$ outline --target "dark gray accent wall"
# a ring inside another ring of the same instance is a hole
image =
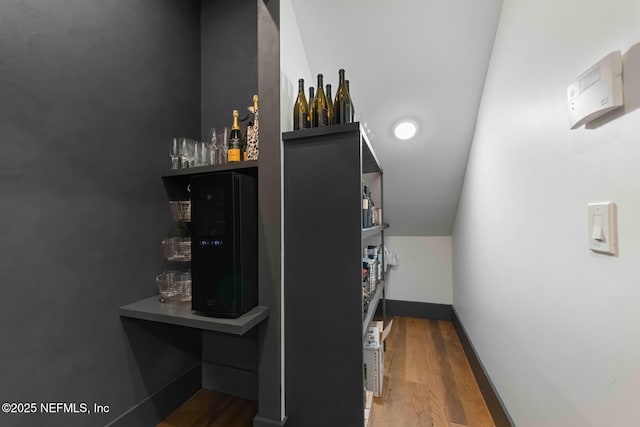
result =
[[[410,301],[394,300],[390,300],[386,299],[386,316],[392,316],[411,317],[438,320],[444,320],[451,321],[453,316],[452,307],[450,304],[431,303]],[[377,306],[376,315],[382,316],[383,304],[381,303]]]
[[[259,360],[259,414],[254,420],[254,427],[263,427],[275,425],[284,425],[281,414],[281,391],[284,386],[281,382],[281,368],[282,336],[281,319],[283,307],[281,307],[282,287],[281,254],[282,249],[281,238],[281,144],[280,121],[280,47],[279,24],[280,9],[278,0],[271,0],[267,6],[262,0],[255,0],[258,11],[258,48],[259,58],[258,77],[260,105],[259,208],[259,281],[259,304],[270,307],[270,317],[260,325]]]
[[[141,321],[122,322],[116,308],[157,293],[154,280],[162,265],[161,241],[168,231],[170,216],[159,173],[167,166],[168,143],[172,136],[197,135],[200,129],[200,2],[196,1],[152,0],[60,0],[53,2],[29,0],[5,0],[0,3],[0,149],[0,280],[2,291],[0,302],[0,402],[87,402],[110,406],[109,414],[73,415],[21,415],[0,413],[0,426],[72,426],[104,425],[188,371],[200,361],[200,334],[181,328],[153,327]]]
[[[202,114],[201,137],[204,141],[210,139],[209,129],[213,127],[232,127],[232,110],[238,109],[241,118],[247,114],[247,107],[252,105],[252,96],[258,93],[257,13],[256,0],[202,0],[201,21],[202,32],[201,41],[201,110]],[[244,125],[241,126],[244,134]]]

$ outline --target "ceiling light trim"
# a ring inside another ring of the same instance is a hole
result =
[[[414,138],[418,134],[419,127],[416,121],[411,119],[403,119],[396,122],[393,128],[393,135],[398,139],[402,141],[408,141]]]

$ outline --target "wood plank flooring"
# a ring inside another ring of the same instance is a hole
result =
[[[451,322],[411,318],[395,317],[391,331],[386,342],[385,363],[385,374],[382,397],[374,398],[370,427],[495,427]]]
[[[385,364],[385,374],[382,397],[374,398],[369,427],[495,427],[470,368],[451,322],[399,317],[395,317],[392,329],[386,341]],[[258,403],[202,389],[164,420],[156,427],[253,427],[253,417],[258,413]]]
[[[194,395],[155,427],[252,427],[254,418],[258,411],[258,403],[256,402],[222,394],[211,390],[202,389]]]

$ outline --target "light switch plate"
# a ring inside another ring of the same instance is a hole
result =
[[[611,202],[603,202],[601,203],[592,203],[588,204],[588,219],[589,231],[588,235],[589,241],[589,249],[595,252],[617,256],[618,252],[617,219],[617,209],[615,203]]]

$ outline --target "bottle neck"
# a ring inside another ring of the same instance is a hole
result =
[[[304,92],[304,81],[303,79],[299,79],[299,92]]]
[[[331,84],[327,84],[326,87],[326,91],[327,97],[331,98]]]
[[[318,74],[317,79],[317,86],[318,88],[322,88],[323,86],[323,76],[322,74]]]
[[[254,95],[253,98],[253,103],[254,113],[257,113],[258,109],[258,95]]]
[[[339,69],[339,84],[344,84],[345,82],[345,72],[342,68],[340,71]]]
[[[233,110],[233,119],[232,130],[239,130],[240,128],[238,122],[238,112],[237,110]]]

